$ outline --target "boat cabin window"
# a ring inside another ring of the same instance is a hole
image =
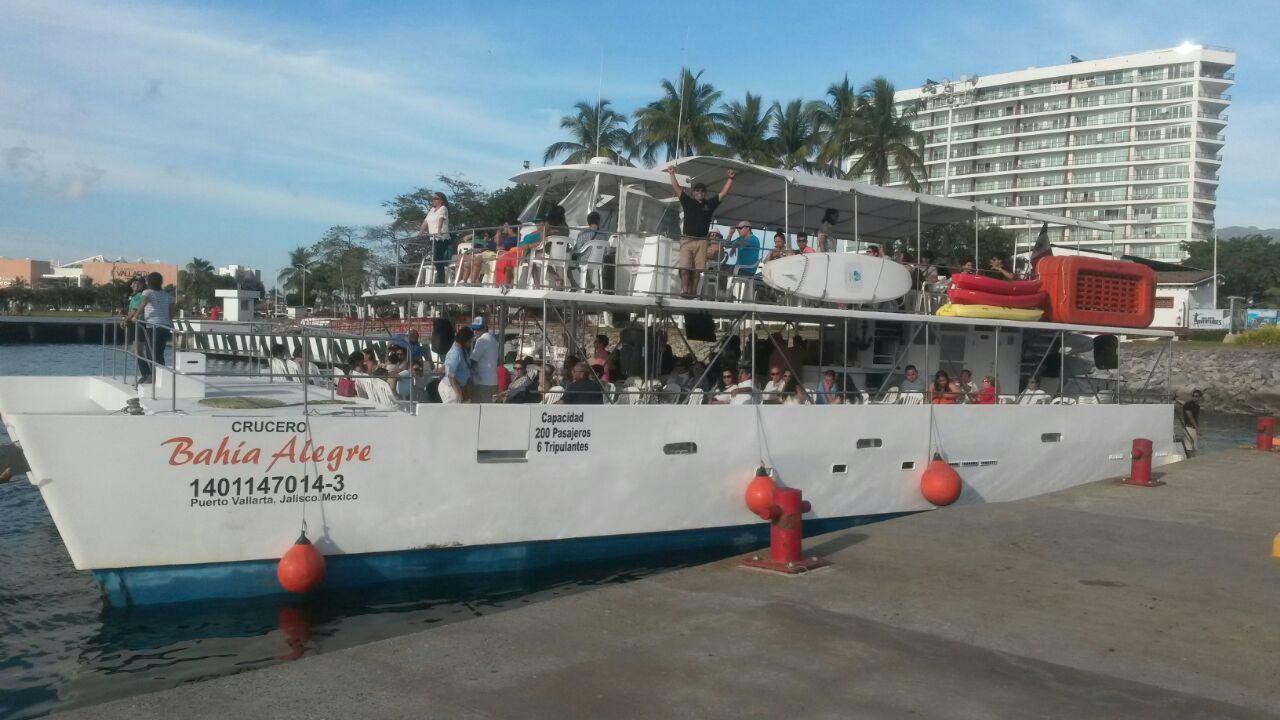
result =
[[[621,218],[618,228],[620,232],[633,233],[645,235],[658,234],[670,237],[679,237],[679,210],[674,198],[669,196],[658,198],[650,195],[636,185],[623,184],[621,188],[620,208]]]

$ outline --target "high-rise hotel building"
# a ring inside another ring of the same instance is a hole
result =
[[[900,108],[917,107],[915,126],[925,139],[926,193],[935,194],[1104,222],[1114,228],[1112,235],[1071,229],[1054,229],[1053,241],[1109,246],[1133,255],[1178,260],[1183,242],[1213,238],[1215,206],[1235,60],[1234,51],[1188,44],[1177,48],[978,77],[930,83],[895,95]],[[1017,232],[1020,245],[1032,241],[1040,228],[1001,222]],[[896,173],[890,184],[902,184]]]

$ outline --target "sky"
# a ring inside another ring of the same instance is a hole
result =
[[[604,3],[376,2],[333,0],[210,3],[54,0],[0,0],[0,256],[70,261],[95,254],[186,263],[193,257],[258,267],[269,284],[293,247],[314,243],[329,226],[384,223],[383,201],[419,187],[433,187],[439,173],[459,175],[497,189],[528,160],[540,164],[546,145],[563,138],[557,121],[578,100],[593,102],[600,91],[624,112],[657,97],[659,82],[688,64],[732,99],[751,91],[771,100],[814,99],[847,74],[857,85],[881,74],[901,88],[964,74],[985,74],[1176,46],[1186,41],[1232,47],[1239,55],[1217,213],[1218,225],[1280,226],[1280,173],[1275,170],[1280,99],[1280,8],[1278,2],[1031,2],[682,2]]]

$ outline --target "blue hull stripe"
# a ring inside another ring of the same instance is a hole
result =
[[[683,551],[723,549],[727,554],[759,548],[768,543],[769,524],[757,524],[693,530],[448,548],[438,548],[326,557],[326,576],[321,589],[341,589],[406,581],[520,571],[632,557],[639,558]],[[106,604],[115,607],[286,595],[276,580],[276,560],[94,570],[92,574],[101,587]],[[805,535],[815,535],[899,516],[907,513],[805,520]]]

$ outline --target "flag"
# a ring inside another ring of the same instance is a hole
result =
[[[1042,228],[1040,230],[1035,243],[1032,248],[1028,263],[1031,270],[1031,277],[1037,276],[1036,268],[1038,261],[1042,258],[1052,255],[1048,232],[1048,222],[1042,224]]]

